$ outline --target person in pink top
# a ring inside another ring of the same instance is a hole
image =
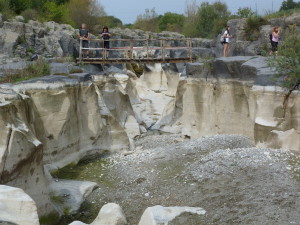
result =
[[[277,26],[275,26],[272,33],[272,38],[271,42],[272,50],[270,53],[270,55],[274,54],[274,52],[277,56],[278,47],[279,35],[279,30]]]

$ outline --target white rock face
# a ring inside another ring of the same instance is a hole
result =
[[[92,225],[126,225],[127,223],[127,221],[123,212],[123,211],[119,205],[114,203],[107,203],[109,204],[105,204],[101,209],[97,217],[91,224]]]
[[[157,206],[150,207],[145,210],[142,216],[138,225],[159,225],[164,224],[162,225],[167,225],[179,216],[183,214],[184,213],[194,214],[199,215],[199,218],[207,212],[203,209],[202,208],[190,207],[165,207],[157,205]]]
[[[12,187],[3,185],[0,185],[0,221],[4,221],[14,223],[18,225],[39,225],[39,221],[36,204],[22,189]]]

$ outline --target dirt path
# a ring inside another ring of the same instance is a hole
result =
[[[205,218],[205,224],[256,224],[271,225],[300,224],[300,155],[278,150],[255,148],[252,142],[244,137],[231,135],[220,135],[191,141],[175,135],[156,135],[142,138],[136,140],[137,150],[131,154],[119,154],[108,157],[105,165],[98,174],[94,171],[99,188],[94,191],[82,208],[81,214],[76,216],[76,219],[87,223],[92,221],[102,205],[108,202],[117,202],[123,209],[130,225],[136,225],[145,209],[150,206],[156,205],[171,206],[190,206],[201,207],[207,211]]]

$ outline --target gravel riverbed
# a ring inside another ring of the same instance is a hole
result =
[[[250,139],[237,135],[220,135],[191,140],[178,135],[150,135],[136,139],[136,150],[132,152],[120,153],[106,156],[105,162],[100,171],[92,171],[98,179],[93,180],[100,185],[87,199],[75,219],[90,223],[104,203],[113,202],[117,203],[122,207],[130,225],[137,225],[144,210],[148,207],[156,205],[171,206],[182,206],[201,207],[207,211],[204,217],[205,224],[254,224],[271,225],[300,224],[300,154],[281,150],[256,148]]]

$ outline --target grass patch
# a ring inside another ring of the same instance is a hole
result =
[[[266,19],[260,16],[254,15],[256,16],[252,16],[248,18],[247,18],[246,22],[245,31],[245,40],[249,41],[253,41],[258,40],[260,33],[259,29],[261,25],[267,24],[267,23]]]
[[[52,192],[51,191],[50,196],[51,201],[57,204],[63,204],[65,200],[63,197],[55,195],[56,194]]]
[[[0,78],[0,83],[11,83],[18,82],[31,79],[34,78],[39,77],[50,74],[50,68],[49,63],[42,59],[38,59],[38,60],[33,62],[29,64],[28,65],[25,69],[16,71],[14,70],[8,70],[4,71],[4,75],[1,77]]]
[[[56,63],[61,63],[70,62],[74,62],[74,58],[70,56],[66,57],[56,57],[55,60]]]
[[[56,213],[52,213],[46,216],[42,216],[39,221],[41,225],[53,225],[58,224],[58,223],[60,219],[59,215]]]
[[[82,73],[83,71],[83,69],[79,68],[73,68],[70,70],[70,74],[75,73]]]

